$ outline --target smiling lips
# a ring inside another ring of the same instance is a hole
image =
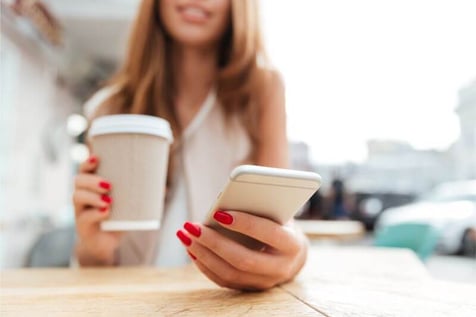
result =
[[[207,21],[210,15],[209,12],[206,11],[202,8],[198,6],[194,5],[183,5],[185,6],[180,6],[178,9],[181,15],[185,21],[193,23],[202,23]]]

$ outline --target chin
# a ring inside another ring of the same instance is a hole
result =
[[[206,34],[195,32],[185,32],[181,34],[175,34],[173,37],[174,41],[181,45],[191,47],[213,47],[219,40],[214,37]]]

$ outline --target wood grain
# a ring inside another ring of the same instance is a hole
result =
[[[195,316],[199,315],[216,316],[281,316],[283,312],[292,311],[302,316],[323,316],[315,310],[280,288],[276,288],[267,292],[255,293],[246,293],[219,288],[205,278],[194,268],[190,266],[185,268],[175,269],[133,268],[99,269],[78,269],[64,270],[52,269],[18,270],[2,273],[1,316],[33,315],[38,316],[174,316]]]
[[[193,316],[201,315],[214,316],[281,316],[283,312],[292,312],[302,316],[322,316],[313,309],[282,290],[277,288],[265,293],[242,293],[229,290],[200,288],[171,291],[155,290],[151,288],[145,289],[131,288],[125,287],[119,291],[104,289],[93,292],[78,289],[61,294],[45,292],[34,294],[2,296],[2,316],[32,315],[37,316],[142,316]]]
[[[319,310],[328,316],[443,316],[474,317],[476,312],[475,295],[476,289],[468,285],[457,285],[437,282],[424,284],[418,282],[408,283],[395,282],[391,284],[387,283],[375,283],[377,282],[335,284],[322,281],[319,285],[307,282],[303,285],[298,283],[293,285],[285,286],[289,291]]]
[[[476,316],[476,286],[436,281],[431,278],[423,265],[412,252],[404,250],[346,247],[315,247],[310,250],[307,264],[295,281],[268,291],[259,293],[246,293],[219,288],[209,281],[192,266],[173,269],[160,269],[147,267],[91,269],[54,269],[14,270],[1,272],[0,316],[165,316],[320,316]]]
[[[281,287],[328,316],[454,316],[463,317],[476,316],[476,285],[461,284],[437,281],[432,279],[421,262],[411,251],[400,249],[348,248],[327,248],[315,252],[311,252],[308,264],[295,281]]]

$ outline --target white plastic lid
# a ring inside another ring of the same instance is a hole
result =
[[[103,116],[93,120],[89,133],[90,136],[94,136],[106,134],[125,133],[135,133],[155,135],[167,139],[170,144],[173,140],[172,132],[170,126],[167,120],[157,117],[145,115],[127,114],[120,114],[118,115],[113,115]]]

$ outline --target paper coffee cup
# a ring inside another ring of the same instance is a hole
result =
[[[110,115],[97,118],[92,123],[89,133],[93,153],[99,157],[100,161],[97,174],[111,182],[113,186],[110,194],[113,200],[108,220],[101,222],[101,229],[107,231],[144,230],[154,230],[159,229],[163,211],[169,152],[169,148],[173,138],[169,123],[165,120],[157,117],[142,115]]]

